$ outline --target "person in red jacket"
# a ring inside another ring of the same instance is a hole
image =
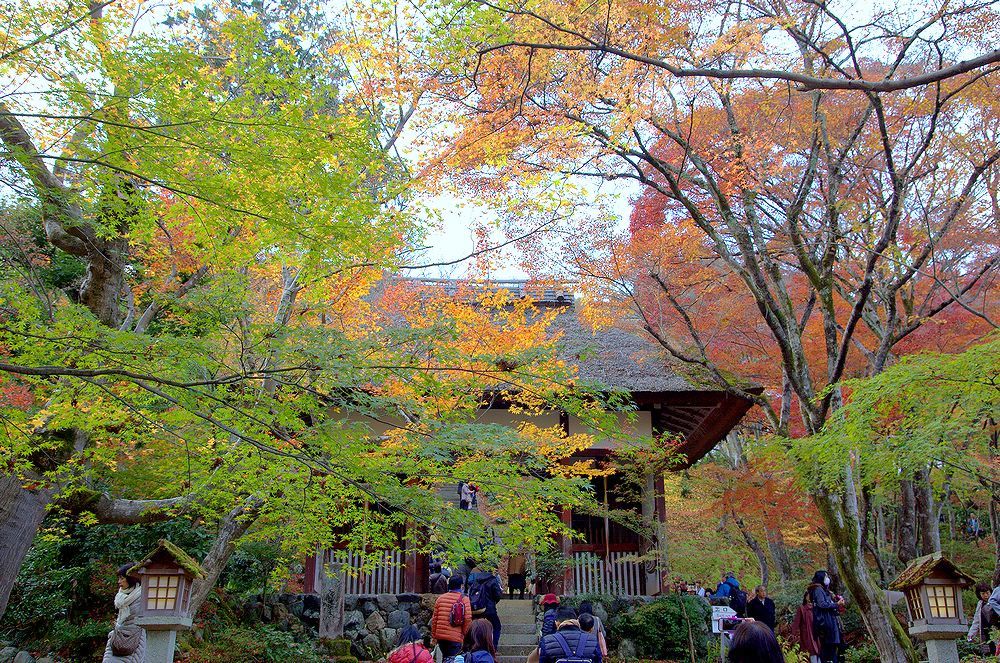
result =
[[[437,642],[446,661],[454,657],[461,652],[464,640],[471,627],[473,620],[473,615],[470,600],[462,591],[463,579],[460,575],[456,575],[449,579],[448,591],[437,598],[434,607],[431,620],[431,635]],[[462,622],[454,624],[460,617]]]
[[[819,640],[815,637],[813,626],[813,609],[809,592],[805,591],[802,603],[797,611],[792,623],[792,639],[798,644],[800,651],[809,655],[810,663],[819,663],[821,646]]]
[[[401,631],[397,643],[397,647],[389,653],[387,659],[388,663],[434,663],[433,655],[424,644],[422,635],[416,626],[410,625]]]

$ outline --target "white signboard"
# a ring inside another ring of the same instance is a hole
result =
[[[736,616],[737,614],[735,610],[728,606],[712,606],[712,631],[717,634],[722,632],[722,620],[726,618],[731,618]]]

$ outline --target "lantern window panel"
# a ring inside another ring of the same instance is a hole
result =
[[[913,588],[906,591],[906,596],[907,600],[913,620],[924,620],[925,618],[922,602],[921,603],[920,590],[917,588]]]
[[[179,577],[176,575],[167,576],[159,575],[152,575],[147,577],[147,602],[146,607],[150,610],[174,610],[176,606],[179,584]]]
[[[928,604],[932,618],[947,619],[953,619],[957,617],[957,611],[955,591],[953,586],[947,585],[929,585],[927,588]]]

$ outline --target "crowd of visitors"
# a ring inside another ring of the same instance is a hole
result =
[[[496,663],[501,627],[496,604],[504,594],[498,575],[481,568],[476,560],[469,559],[462,568],[466,572],[452,575],[439,565],[432,566],[431,586],[439,587],[441,577],[445,579],[447,588],[436,601],[431,622],[431,636],[439,649],[443,663]],[[749,601],[734,573],[725,574],[712,593],[705,590],[701,582],[688,583],[678,580],[671,584],[674,591],[712,599],[715,604],[726,603],[737,612],[727,654],[728,663],[783,663],[785,659],[775,633],[778,626],[776,608],[764,585],[757,585]],[[601,663],[609,657],[605,627],[589,602],[582,602],[578,609],[563,605],[557,595],[550,593],[541,597],[542,616],[538,645],[526,663]],[[789,639],[811,663],[843,663],[844,645],[842,615],[846,609],[846,599],[837,593],[833,577],[825,570],[817,570],[806,588],[790,625]],[[984,657],[997,655],[997,646],[991,639],[991,627],[1000,625],[1000,588],[982,582],[976,586],[977,601],[967,639],[976,644]],[[420,643],[415,628],[402,632],[397,648],[388,657],[389,663],[432,663],[430,643]],[[515,584],[524,572],[523,555],[511,557],[508,573]]]

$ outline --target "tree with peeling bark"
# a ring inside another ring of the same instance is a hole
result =
[[[207,577],[193,586],[192,608],[205,600],[241,537],[279,540],[284,562],[321,547],[347,546],[364,550],[392,545],[403,522],[434,523],[444,533],[486,531],[468,515],[445,507],[435,485],[472,474],[491,494],[494,510],[521,541],[541,542],[562,526],[552,506],[586,500],[585,483],[559,461],[590,441],[542,429],[482,429],[474,423],[485,390],[527,412],[558,407],[608,430],[599,395],[572,385],[572,370],[559,361],[546,331],[552,316],[495,293],[488,302],[435,301],[383,285],[383,269],[396,268],[422,228],[404,209],[409,182],[388,154],[409,112],[382,115],[362,90],[339,95],[333,78],[319,78],[302,66],[303,48],[239,2],[155,22],[139,2],[52,4],[34,2],[2,9],[13,28],[0,56],[6,86],[0,92],[0,175],[3,187],[0,324],[0,615],[19,567],[49,507],[67,510],[83,522],[140,523],[182,515],[216,527],[215,541],[202,561]],[[391,422],[376,435],[363,420]]]
[[[860,18],[848,3],[770,3],[733,6],[727,3],[554,3],[538,2],[424,3],[431,39],[442,37],[438,53],[445,64],[436,82],[443,97],[454,102],[454,130],[443,137],[436,171],[442,178],[477,184],[477,193],[500,209],[521,212],[516,203],[576,179],[637,184],[641,204],[659,208],[659,218],[634,234],[614,234],[605,215],[593,214],[594,223],[565,233],[572,266],[599,307],[616,303],[673,358],[709,385],[749,398],[762,407],[770,429],[779,434],[816,435],[844,401],[838,382],[853,375],[878,374],[911,348],[931,320],[960,319],[942,337],[951,350],[996,328],[995,278],[999,262],[996,176],[999,162],[995,6],[981,3],[932,3],[906,9],[877,6]],[[869,573],[863,551],[858,477],[849,455],[842,455],[832,482],[818,483],[812,495],[827,530],[841,574],[884,661],[914,661],[913,647]],[[760,395],[734,376],[755,378],[768,389]]]

